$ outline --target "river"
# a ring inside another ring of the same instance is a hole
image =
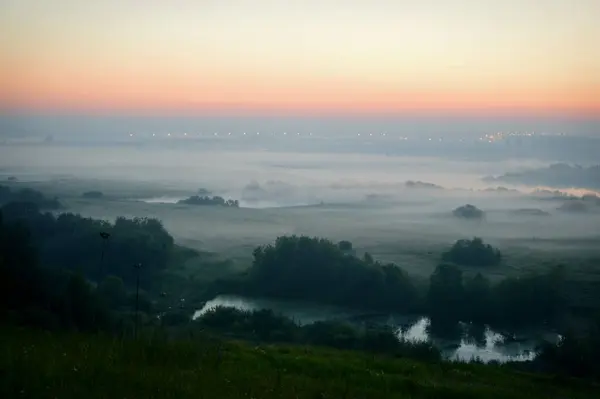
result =
[[[399,339],[404,339],[415,342],[422,341],[429,341],[441,350],[444,357],[453,360],[468,361],[474,358],[478,358],[484,362],[496,361],[500,362],[532,360],[535,356],[535,349],[543,340],[558,340],[558,335],[545,333],[520,333],[517,339],[505,339],[504,335],[487,327],[476,329],[464,324],[460,326],[460,331],[455,338],[443,338],[435,335],[429,330],[430,320],[426,317],[398,315],[370,315],[333,306],[322,305],[222,295],[215,297],[194,313],[193,318],[201,317],[205,312],[218,306],[231,307],[248,311],[264,309],[269,309],[292,319],[299,325],[309,324],[318,321],[334,320],[358,323],[367,321],[391,326],[395,328]]]

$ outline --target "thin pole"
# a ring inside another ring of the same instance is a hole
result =
[[[136,269],[136,292],[135,307],[135,311],[134,332],[134,338],[137,338],[138,327],[139,319],[138,315],[139,305],[139,276],[140,272],[141,264],[138,264],[134,266]]]
[[[105,232],[100,232],[100,236],[102,240],[101,252],[100,265],[98,272],[98,283],[100,283],[104,271],[103,264],[105,253],[106,246],[108,243],[108,239],[110,238],[110,234]]]

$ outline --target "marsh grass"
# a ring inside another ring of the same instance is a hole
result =
[[[105,336],[89,336],[72,333],[52,333],[27,330],[3,329],[0,333],[0,393],[3,398],[259,398],[526,398],[591,398],[599,387],[583,382],[522,373],[504,367],[453,363],[421,363],[406,359],[329,349],[271,345],[259,346],[216,338],[201,333],[192,338],[170,341],[157,335],[141,338],[136,341]]]

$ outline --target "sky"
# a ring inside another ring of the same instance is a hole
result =
[[[500,113],[600,116],[600,0],[303,0],[174,0],[170,1],[150,0],[0,0],[0,109],[91,112],[117,111],[188,112],[207,113],[221,111],[245,113],[339,114],[418,113],[452,112],[469,114]]]

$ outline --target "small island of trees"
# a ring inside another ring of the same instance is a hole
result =
[[[13,190],[9,187],[0,185],[0,206],[12,202],[20,202],[34,204],[37,208],[47,210],[55,210],[63,208],[61,204],[56,197],[54,198],[48,198],[40,191],[29,188],[24,188],[17,190]]]
[[[467,204],[454,209],[452,213],[456,217],[466,219],[479,220],[485,218],[485,213],[480,209],[475,206],[470,204]]]
[[[230,199],[226,200],[222,197],[218,196],[209,197],[211,196],[201,196],[195,195],[186,199],[178,201],[178,204],[194,205],[211,206],[221,206],[228,207],[239,208],[239,201]]]

